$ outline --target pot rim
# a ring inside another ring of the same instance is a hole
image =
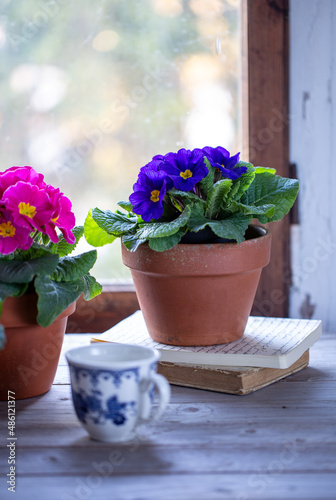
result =
[[[26,325],[38,325],[42,327],[37,321],[38,310],[37,309],[37,296],[36,292],[30,292],[18,297],[6,297],[6,298],[3,304],[2,312],[0,316],[0,322],[6,329],[10,328],[14,328]],[[74,313],[77,301],[74,301],[56,317],[53,323],[61,320],[65,317],[69,316]]]
[[[270,261],[271,238],[271,232],[262,226],[251,225],[261,229],[264,234],[244,241],[240,244],[234,243],[204,243],[194,244],[186,243],[178,244],[165,252],[157,252],[151,249],[147,242],[139,246],[135,252],[128,251],[122,242],[122,253],[123,263],[134,272],[139,272],[170,275],[213,275],[234,274],[253,271],[266,266]]]

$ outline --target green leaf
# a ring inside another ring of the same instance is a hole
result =
[[[0,349],[1,351],[4,347],[6,342],[6,339],[4,329],[2,325],[0,323]]]
[[[63,257],[60,259],[58,264],[55,270],[51,276],[51,279],[60,282],[67,282],[76,280],[82,277],[90,271],[96,261],[97,257],[97,250],[92,250],[87,252],[71,257],[72,256]]]
[[[36,275],[50,275],[56,269],[59,259],[59,255],[47,254],[47,255],[26,261],[0,259],[0,281],[7,283],[27,283],[33,280]]]
[[[205,205],[205,200],[202,199],[194,193],[190,192],[186,192],[175,189],[173,189],[168,192],[170,196],[170,198],[175,197],[181,198],[183,200],[188,202],[197,203],[204,203]]]
[[[208,225],[217,236],[221,238],[232,239],[236,240],[238,244],[245,240],[245,232],[248,226],[252,219],[253,218],[237,213],[228,218],[224,220],[218,221],[211,221]]]
[[[133,229],[135,229],[137,225],[137,221],[135,217],[129,217],[125,215],[114,213],[109,210],[103,211],[95,207],[92,212],[92,216],[95,222],[103,229],[109,234],[116,236],[121,236],[124,234],[131,233]]]
[[[179,217],[172,221],[168,222],[164,222],[148,223],[143,227],[138,230],[136,234],[137,238],[147,240],[151,238],[157,238],[166,237],[176,233],[179,229],[186,225],[191,213],[191,209],[189,205],[187,205],[182,213]]]
[[[214,180],[215,174],[216,169],[212,166],[207,158],[204,158],[207,167],[209,172],[207,176],[200,181],[200,186],[203,194],[207,199],[208,195],[209,191],[210,191],[214,184]]]
[[[225,202],[226,197],[230,190],[232,185],[232,180],[228,179],[222,179],[215,183],[209,192],[206,207],[205,213],[207,218],[212,219],[218,212],[221,206]]]
[[[50,239],[48,235],[44,234],[42,234],[42,244],[44,245],[48,245],[48,244],[50,241]]]
[[[37,304],[38,312],[37,321],[41,326],[46,327],[53,323],[56,318],[71,304],[76,301],[84,290],[84,282],[80,279],[73,282],[56,282],[45,276],[39,276],[35,278],[35,289],[38,295],[38,300]]]
[[[273,222],[282,219],[290,210],[296,198],[299,188],[299,181],[295,179],[291,179],[285,178],[265,172],[257,175],[247,192],[246,191],[240,200],[244,205],[253,205],[258,207],[264,205],[273,204],[275,208],[273,215],[268,217],[263,215],[257,217],[261,223]]]
[[[131,203],[128,201],[121,201],[116,204],[128,212],[132,212],[133,211],[133,207]]]
[[[88,214],[84,223],[84,233],[86,241],[91,245],[95,247],[99,247],[108,244],[112,243],[117,237],[109,234],[96,223],[92,216],[92,210],[90,210]]]
[[[206,225],[209,221],[205,216],[203,207],[197,204],[196,204],[192,206],[191,214],[187,224],[187,226],[190,231],[197,232],[205,227]]]
[[[228,200],[234,199],[239,200],[242,195],[249,187],[253,181],[255,177],[255,170],[254,166],[250,163],[243,162],[241,161],[235,166],[239,167],[243,166],[248,168],[247,169],[246,173],[242,174],[240,178],[235,181],[231,192],[229,195]]]
[[[84,231],[84,227],[82,226],[77,226],[72,229],[72,231],[76,239],[75,243],[71,244],[67,242],[63,235],[59,236],[59,242],[54,244],[55,243],[50,243],[47,247],[51,248],[53,253],[58,254],[61,258],[61,256],[65,256],[71,253],[76,247],[80,239],[83,235]]]
[[[20,296],[24,294],[27,288],[28,284],[26,283],[8,283],[0,282],[0,302],[4,301],[7,297],[11,296],[12,297],[16,297]],[[1,309],[0,312],[1,314]]]
[[[90,300],[101,293],[102,291],[102,286],[98,283],[94,277],[89,274],[84,275],[82,278],[84,285],[84,287],[83,296],[86,301]]]
[[[174,197],[169,197],[170,201],[172,204],[175,210],[176,212],[176,210],[180,213],[182,213],[184,208],[184,206],[183,202],[178,199],[177,199]],[[166,208],[168,205],[169,204],[165,203],[164,208],[164,212],[166,212]],[[167,194],[166,195],[167,197]]]
[[[152,250],[160,252],[169,250],[179,243],[181,239],[185,233],[184,229],[180,230],[176,233],[172,235],[166,237],[156,238],[149,239],[149,243],[148,241],[149,246]]]
[[[122,241],[125,246],[129,251],[134,252],[136,251],[139,246],[147,241],[147,239],[145,238],[139,238],[135,235],[125,235],[123,236],[122,237]]]
[[[45,246],[40,243],[33,242],[32,246],[26,251],[22,252],[23,257],[25,257],[20,260],[28,260],[34,258],[40,257],[42,256],[57,253],[55,252],[54,252],[50,245],[46,246]]]
[[[264,172],[269,173],[274,175],[276,173],[276,169],[272,168],[257,166],[258,167],[254,167],[255,169],[255,174],[266,173]]]
[[[244,235],[247,228],[253,217],[238,213],[234,214],[223,220],[214,221],[207,218],[199,213],[193,213],[190,218],[188,225],[189,230],[193,232],[203,231],[208,225],[217,236],[222,238],[233,239],[240,243],[244,240]]]
[[[275,206],[271,204],[267,204],[258,206],[250,205],[245,205],[234,200],[233,200],[231,204],[230,208],[232,207],[237,211],[239,211],[246,215],[251,215],[252,217],[263,216],[269,217],[273,216],[275,210]]]

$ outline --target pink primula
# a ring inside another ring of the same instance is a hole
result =
[[[67,242],[71,244],[75,243],[75,237],[72,230],[75,225],[75,216],[71,210],[72,206],[71,202],[59,189],[45,183],[43,175],[37,172],[31,166],[18,167],[14,166],[0,173],[0,232],[1,242],[0,253],[9,253],[17,248],[31,247],[32,241],[29,234],[36,230],[43,234],[48,235],[52,242],[57,243],[59,239],[55,228],[59,228]],[[3,220],[3,213],[7,213],[7,219]]]
[[[33,240],[30,236],[30,229],[25,228],[17,225],[13,220],[10,213],[5,210],[0,212],[0,254],[6,255],[11,253],[18,249],[27,250],[32,246]]]
[[[2,196],[4,191],[10,186],[15,184],[20,181],[28,182],[39,187],[45,187],[44,177],[43,175],[35,171],[32,167],[28,166],[21,167],[15,166],[8,169],[0,174],[0,197]]]
[[[12,211],[14,222],[31,230],[36,229],[44,233],[43,226],[49,222],[52,216],[54,209],[50,201],[47,193],[44,189],[30,183],[28,182],[20,181],[13,185],[9,186],[5,191],[0,202],[1,204],[5,205],[6,209]]]
[[[71,230],[75,225],[75,215],[71,212],[72,204],[70,200],[62,194],[58,188],[57,189],[50,185],[47,185],[45,189],[48,194],[53,207],[54,207],[54,211],[52,215],[51,220],[45,227],[46,233],[54,243],[58,243],[58,237],[55,228],[56,225],[61,231],[64,237],[68,243],[73,244],[75,241],[75,237]]]

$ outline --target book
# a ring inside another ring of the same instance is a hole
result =
[[[322,332],[322,325],[320,320],[293,319],[289,318],[249,317],[243,337],[231,343],[211,346],[193,347],[176,346],[163,344],[156,342],[150,338],[141,311],[138,311],[97,337],[92,337],[91,342],[100,341],[136,344],[158,349],[161,354],[160,362],[190,365],[211,366],[213,370],[225,367],[249,367],[283,369],[289,369],[318,339]]]
[[[243,367],[220,367],[184,364],[180,363],[159,362],[158,369],[158,373],[166,377],[169,382],[174,385],[239,395],[246,395],[263,388],[303,369],[308,366],[309,360],[309,350],[307,350],[292,366],[286,369]]]

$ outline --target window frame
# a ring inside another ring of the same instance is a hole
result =
[[[289,65],[288,0],[241,0],[242,66],[241,90],[242,98],[243,158],[256,164],[275,168],[279,175],[289,178],[289,92],[288,71]],[[288,215],[281,221],[268,225],[272,233],[272,250],[270,263],[263,271],[252,311],[253,315],[284,317],[288,316],[290,275],[290,257],[289,238],[290,220]],[[69,319],[67,331],[73,333],[82,333],[87,332],[98,333],[104,331],[134,312],[139,308],[133,284],[103,283],[103,293],[88,303],[79,298],[76,311]]]

